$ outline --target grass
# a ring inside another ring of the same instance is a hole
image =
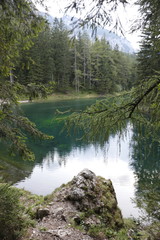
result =
[[[65,99],[63,100],[68,99],[72,99],[85,98],[89,98],[100,97],[98,94],[94,93],[86,93],[88,92],[82,93],[76,93],[72,92],[67,94],[55,93],[47,98],[47,99],[52,100],[60,100]]]
[[[131,219],[124,219],[124,225],[119,231],[115,229],[107,228],[106,225],[101,222],[95,225],[91,225],[87,230],[85,225],[84,220],[89,216],[96,213],[92,210],[88,210],[88,212],[82,212],[79,214],[80,222],[78,225],[72,218],[71,226],[83,232],[87,231],[88,234],[99,240],[106,238],[110,240],[125,240],[129,239],[140,240],[144,240],[148,239],[153,240],[159,240],[159,233],[160,223],[155,222],[150,225],[145,226],[143,223],[130,218]],[[24,190],[12,187],[13,190],[17,191],[17,193],[20,197],[20,203],[19,207],[21,211],[22,215],[22,220],[23,218],[25,222],[25,226],[24,232],[27,236],[27,228],[36,226],[35,215],[36,217],[36,211],[39,206],[46,206],[49,202],[53,201],[56,192],[70,184],[70,181],[68,184],[64,184],[58,188],[51,194],[45,197],[36,195]],[[42,227],[38,229],[43,232],[48,229]]]
[[[34,101],[38,102],[37,101],[39,102],[44,101],[52,101],[65,100],[74,99],[89,98],[103,97],[97,94],[98,93],[90,92],[92,93],[85,92],[79,93],[71,92],[66,94],[60,93],[55,93],[51,95],[50,95],[45,99],[36,99],[32,101],[36,102]],[[27,101],[26,97],[24,96],[19,98],[19,101],[23,101],[22,102],[26,100]]]

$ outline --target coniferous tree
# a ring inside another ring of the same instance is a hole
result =
[[[90,78],[91,64],[90,59],[91,55],[90,50],[91,52],[91,40],[90,40],[88,35],[84,31],[84,33],[79,32],[77,39],[75,36],[72,46],[72,69],[74,69],[73,73],[74,79],[74,84],[76,91],[83,90],[88,90],[90,85]]]
[[[16,67],[15,74],[18,81],[22,84],[26,85],[30,83],[45,84],[52,80],[53,62],[53,60],[51,52],[51,31],[48,25],[47,24],[44,30],[45,31],[40,32],[37,38],[33,39],[33,45],[30,49],[26,51],[22,51],[21,54],[19,62]]]
[[[102,40],[96,40],[92,47],[92,72],[95,89],[97,91],[100,93],[112,93],[115,89],[115,80],[112,73],[113,73],[113,64],[111,53],[111,49],[108,43],[105,39],[105,38],[100,39]]]
[[[87,89],[89,89],[90,85],[89,83],[90,79],[90,73],[91,55],[90,57],[91,53],[91,42],[87,33],[85,31],[82,35],[82,39],[83,43],[82,50],[83,68],[83,83],[82,83],[84,88]]]
[[[70,46],[69,32],[66,28],[62,20],[59,21],[57,18],[54,21],[52,29],[52,40],[51,44],[53,61],[54,64],[53,79],[55,81],[56,85],[56,89],[59,91],[66,92],[69,86],[70,70],[70,51],[69,44]]]
[[[44,138],[49,138],[37,130],[35,124],[31,123],[27,118],[20,116],[14,107],[17,105],[17,95],[24,87],[23,85],[19,85],[16,81],[10,81],[14,77],[10,77],[14,70],[16,65],[19,60],[20,52],[28,49],[32,46],[33,42],[33,38],[42,30],[44,25],[44,21],[42,17],[38,16],[35,6],[32,1],[28,0],[15,0],[11,1],[8,0],[4,1],[0,1],[0,16],[1,14],[0,23],[0,89],[0,101],[1,99],[0,108],[0,137],[2,141],[7,141],[10,146],[13,153],[18,151],[21,156],[28,159],[33,159],[34,157],[33,153],[28,149],[25,142],[26,138],[26,131],[32,135]]]
[[[110,129],[114,131],[122,132],[122,128],[126,126],[125,124],[129,119],[133,119],[134,122],[138,122],[141,127],[144,122],[147,126],[147,130],[149,134],[157,138],[157,132],[159,132],[159,126],[160,112],[159,108],[160,96],[159,92],[160,78],[159,64],[160,50],[160,11],[160,0],[138,0],[136,4],[138,3],[141,14],[140,25],[142,28],[144,36],[142,44],[142,49],[139,55],[139,61],[138,65],[140,74],[139,73],[139,78],[135,87],[130,93],[125,95],[125,97],[112,99],[111,101],[105,101],[101,103],[98,103],[94,106],[84,111],[84,115],[81,114],[81,118],[77,115],[73,115],[74,122],[71,117],[68,122],[85,130],[90,139],[96,138],[107,139]],[[100,19],[105,24],[105,20],[103,13],[105,0],[103,1],[95,0],[96,3],[92,10],[88,10],[88,13],[82,24],[90,23],[93,29]],[[114,73],[121,74],[118,81],[118,84],[122,84],[125,90],[127,85],[123,80],[127,78],[122,71],[122,67],[121,65],[120,70],[114,69]],[[135,79],[135,75],[133,72],[133,67],[131,67],[127,64],[125,64],[126,69],[131,77],[129,87],[133,84],[131,79]],[[99,66],[99,62],[101,58],[97,54],[97,66],[95,59],[95,72],[94,76],[97,76],[97,79],[100,79]],[[99,14],[91,14],[98,8],[103,11]],[[78,0],[76,7],[77,12],[82,7],[78,4]],[[108,17],[109,11],[104,15]],[[83,0],[81,0],[81,4],[85,4]],[[68,6],[74,9],[74,5]],[[128,71],[128,65],[131,72]],[[112,1],[114,6],[115,2],[116,1]],[[106,21],[110,21],[109,17]],[[119,1],[124,3],[126,1]],[[147,119],[145,113],[147,113]]]

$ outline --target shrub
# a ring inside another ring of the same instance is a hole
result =
[[[18,190],[19,189],[16,189],[7,184],[1,184],[0,182],[0,239],[5,240],[15,240],[19,238],[22,233],[22,231],[24,228],[25,222],[23,218],[23,215],[22,208],[19,201],[20,194]]]

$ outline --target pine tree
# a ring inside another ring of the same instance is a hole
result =
[[[68,88],[69,84],[70,72],[70,50],[69,46],[70,46],[69,32],[66,28],[61,18],[60,22],[57,18],[55,18],[52,29],[52,40],[51,44],[52,52],[53,64],[54,62],[53,80],[55,81],[56,85],[56,89],[59,91],[66,92]]]
[[[41,32],[39,34],[37,38],[33,39],[33,40],[34,45],[28,50],[22,51],[21,50],[20,59],[18,63],[16,67],[15,65],[15,74],[18,82],[22,84],[26,85],[30,83],[45,84],[52,80],[53,62],[52,54],[51,49],[51,31],[48,25],[46,25],[45,29]]]
[[[91,80],[94,81],[95,90],[102,94],[107,93],[111,93],[114,91],[115,87],[115,81],[114,81],[112,72],[113,70],[113,64],[111,53],[111,49],[108,43],[105,39],[105,38],[100,39],[102,40],[96,40],[92,47],[92,75],[95,77]]]
[[[15,111],[15,105],[17,105],[17,94],[22,90],[24,90],[24,86],[20,85],[15,81],[10,81],[10,74],[13,74],[15,66],[19,60],[20,52],[31,47],[33,43],[33,38],[42,30],[44,25],[44,21],[41,17],[37,15],[36,9],[32,1],[20,0],[15,0],[11,1],[8,0],[4,1],[0,1],[0,16],[1,14],[0,23],[0,89],[0,102],[1,100],[0,109],[0,136],[1,140],[6,141],[10,144],[13,153],[18,152],[23,157],[27,159],[33,159],[34,155],[27,147],[25,142],[26,140],[26,131],[32,135],[44,138],[49,138],[37,130],[36,126],[32,123],[26,118],[19,115],[17,111]]]

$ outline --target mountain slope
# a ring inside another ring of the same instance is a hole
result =
[[[105,37],[106,39],[109,43],[112,48],[114,48],[118,46],[118,49],[123,52],[131,54],[135,53],[136,51],[132,46],[131,44],[126,38],[119,36],[116,34],[104,28],[98,27],[97,30],[97,34],[96,34],[98,38],[100,38]],[[72,25],[71,17],[69,16],[63,16],[62,19],[64,23],[67,27],[67,28],[71,29],[71,23]],[[54,20],[54,19],[55,18],[50,15],[46,15],[43,13],[41,13],[42,16],[46,16],[47,19],[50,24],[52,24]],[[84,32],[85,30],[91,37],[92,33],[92,30],[88,28],[85,28]],[[75,32],[73,33],[78,34],[79,31],[83,31],[79,29],[77,29],[73,31]],[[76,18],[75,19],[76,21]]]

